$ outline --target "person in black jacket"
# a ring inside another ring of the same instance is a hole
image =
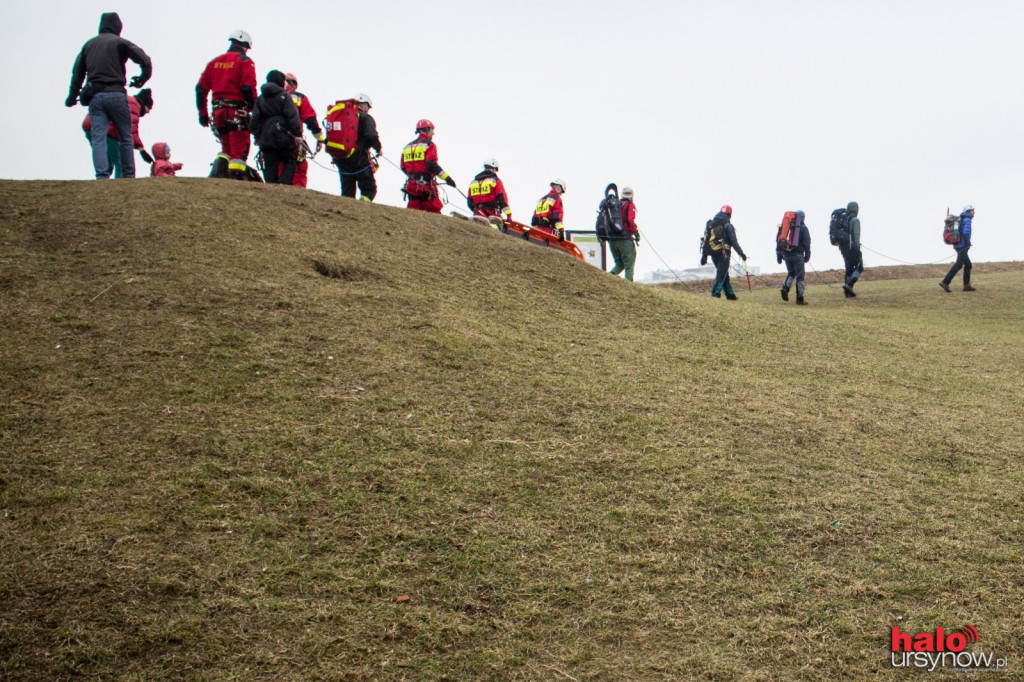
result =
[[[371,202],[375,198],[377,191],[375,176],[375,159],[371,158],[369,151],[373,149],[379,157],[382,149],[374,118],[368,112],[372,105],[372,100],[367,94],[359,93],[354,97],[360,112],[357,133],[357,147],[350,157],[335,162],[338,167],[341,185],[341,196],[356,198],[357,185],[363,201]]]
[[[94,168],[96,179],[109,179],[113,170],[107,156],[107,130],[112,121],[118,134],[122,177],[135,178],[135,170],[131,115],[125,86],[127,81],[125,65],[129,58],[140,66],[140,74],[131,79],[131,86],[140,88],[152,75],[151,59],[142,49],[120,36],[123,25],[117,13],[103,13],[101,17],[98,35],[85,43],[76,59],[65,106],[72,107],[79,101],[89,109]]]
[[[712,219],[708,221],[704,239],[702,243],[702,257],[700,263],[704,267],[709,256],[716,267],[716,278],[710,295],[719,299],[724,291],[728,300],[734,301],[738,299],[731,284],[729,273],[732,248],[735,249],[744,262],[748,259],[737,241],[735,229],[731,222],[732,208],[728,205],[723,205],[720,210]]]
[[[784,260],[787,268],[787,275],[781,288],[781,296],[784,301],[788,301],[790,288],[795,281],[797,293],[796,304],[801,305],[808,305],[804,299],[805,285],[805,263],[809,262],[811,254],[811,240],[809,231],[804,222],[805,215],[803,211],[796,211],[796,217],[793,222],[788,238],[782,239],[782,225],[780,224],[776,239],[776,258],[780,265]]]
[[[250,121],[249,128],[261,150],[264,169],[264,178],[267,183],[291,184],[297,167],[297,157],[298,141],[302,135],[301,122],[298,111],[290,95],[285,89],[285,73],[273,69],[267,75],[267,82],[261,86],[261,94],[255,104]]]

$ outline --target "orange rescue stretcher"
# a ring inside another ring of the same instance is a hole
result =
[[[505,220],[500,223],[494,221],[495,226],[501,231],[512,236],[520,237],[532,243],[561,250],[580,260],[585,260],[583,252],[576,244],[568,240],[561,240],[556,236],[530,226],[510,220]]]

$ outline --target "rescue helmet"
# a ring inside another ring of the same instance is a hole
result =
[[[416,132],[431,130],[434,128],[434,124],[428,119],[422,119],[417,122],[416,127]]]
[[[562,193],[567,192],[565,182],[560,178],[556,178],[549,184],[553,188],[556,186],[560,187]]]
[[[363,103],[368,105],[371,109],[373,105],[371,97],[364,93],[359,93],[353,98],[359,103]]]
[[[248,48],[252,48],[252,40],[250,34],[243,30],[236,30],[229,36],[229,40],[243,44]]]
[[[488,168],[498,172],[499,169],[499,163],[497,159],[493,158],[488,158],[483,161],[483,166],[486,170]]]
[[[298,88],[298,83],[297,78],[294,74],[290,73],[285,73],[285,82],[293,88]]]
[[[964,207],[963,212],[975,211],[974,206],[969,204]]]
[[[633,188],[627,186],[623,188],[621,194],[622,198],[634,198],[634,192]]]
[[[720,212],[729,216],[733,215],[732,214],[732,207],[729,205],[723,205],[720,210]]]

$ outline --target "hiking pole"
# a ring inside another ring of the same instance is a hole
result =
[[[743,260],[744,269],[746,273],[746,277],[748,284],[748,291],[752,292],[751,279],[746,259]]]

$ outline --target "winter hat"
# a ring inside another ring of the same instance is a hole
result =
[[[634,197],[634,192],[633,188],[627,186],[623,188],[622,193],[622,198],[630,198],[630,199]]]
[[[848,202],[847,210],[855,215],[859,212],[859,207],[858,202],[854,201]]]
[[[152,110],[154,104],[150,88],[145,88],[136,93],[135,97],[139,104],[147,109]]]
[[[157,142],[152,147],[152,156],[156,159],[165,160],[169,159],[171,151],[170,146],[164,142]]]
[[[273,83],[283,88],[285,84],[285,73],[275,69],[270,71],[267,75],[266,79],[268,83]]]

